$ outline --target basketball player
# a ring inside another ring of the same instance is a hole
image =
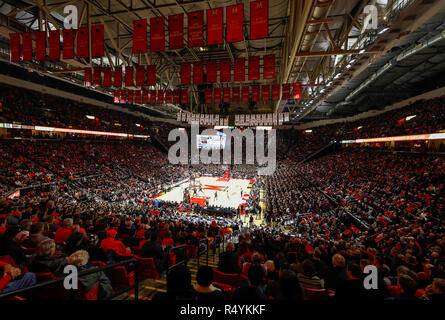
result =
[[[215,191],[215,196],[214,197],[216,201],[217,199],[217,191]]]

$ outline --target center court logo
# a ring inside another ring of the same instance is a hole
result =
[[[190,162],[189,161],[189,139],[186,131],[178,128],[170,131],[168,138],[170,142],[180,140],[170,147],[168,154],[168,159],[171,164],[181,164],[185,165],[192,164],[223,164],[228,165],[232,163],[232,137],[234,141],[233,156],[234,154],[233,164],[249,164],[258,166],[257,170],[259,175],[271,175],[275,172],[276,166],[276,131],[272,129],[267,131],[267,148],[265,149],[266,144],[265,141],[266,136],[264,130],[258,130],[254,133],[250,127],[244,130],[224,128],[223,132],[226,136],[226,143],[223,150],[223,159],[221,163],[220,149],[214,149],[205,146],[200,151],[197,146],[197,138],[199,134],[199,125],[191,125],[191,139]],[[205,135],[212,135],[215,130],[206,129],[200,134]],[[245,140],[246,149],[245,156],[245,162],[243,162],[243,140]]]

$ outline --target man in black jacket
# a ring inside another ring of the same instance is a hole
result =
[[[142,251],[141,256],[143,258],[153,258],[155,265],[160,273],[163,269],[164,271],[165,263],[165,255],[161,246],[161,245],[156,242],[157,240],[157,234],[156,232],[152,232],[150,236],[150,241],[145,242],[142,247]]]
[[[241,271],[240,269],[240,265],[241,265],[239,256],[235,251],[235,247],[233,243],[229,242],[226,247],[226,251],[220,254],[219,259],[219,265],[217,269],[219,271],[225,273],[238,273],[238,275]]]

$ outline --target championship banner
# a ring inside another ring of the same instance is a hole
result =
[[[156,103],[156,90],[150,90],[150,103],[151,105],[155,105]]]
[[[258,56],[253,56],[248,58],[248,80],[259,80],[260,78],[260,57]]]
[[[172,104],[172,91],[168,89],[165,92],[165,104]]]
[[[126,87],[130,87],[134,86],[134,68],[131,66],[126,66],[125,69],[125,85]]]
[[[31,32],[24,32],[26,33],[22,33],[22,60],[25,61],[30,61],[33,59],[32,40],[32,36]]]
[[[243,4],[234,5],[226,7],[226,41],[229,43],[243,41],[243,16],[244,8]]]
[[[278,84],[273,84],[272,87],[272,100],[275,101],[279,100],[280,96],[280,85]]]
[[[164,90],[158,90],[157,95],[157,104],[164,104]]]
[[[35,59],[39,61],[47,60],[46,59],[46,34],[45,30],[40,32],[35,32]]]
[[[52,60],[60,60],[60,34],[59,30],[52,30],[54,31],[49,31],[49,59]],[[88,47],[88,31],[87,33],[87,49]],[[87,53],[87,58],[88,56],[88,51]]]
[[[274,79],[275,77],[275,55],[273,54],[269,54],[271,55],[266,55],[263,57],[264,61],[263,72],[263,78],[266,79]]]
[[[201,62],[195,62],[193,65],[193,84],[202,84],[203,82],[203,63]]]
[[[104,25],[96,25],[91,27],[91,33],[92,57],[100,57],[104,56]]]
[[[290,99],[290,84],[283,84],[282,87],[282,98],[283,100],[287,100]]]
[[[191,64],[189,63],[182,63],[181,66],[181,85],[190,85],[191,83]]]
[[[141,104],[141,90],[135,90],[134,93],[134,103],[137,104]]]
[[[92,76],[92,69],[90,68],[85,68],[84,71],[84,85],[85,87],[89,87],[91,86]]]
[[[262,39],[268,37],[268,0],[262,0],[260,1],[255,1],[250,3],[250,39]]]
[[[203,37],[203,11],[196,11],[188,14],[188,47],[202,47],[204,46]]]
[[[230,103],[231,97],[231,92],[230,87],[227,87],[223,88],[223,102],[228,103]]]
[[[215,60],[216,61],[211,61],[207,62],[206,67],[206,82],[209,83],[216,83],[217,81],[217,61]]]
[[[142,104],[146,105],[147,104],[149,103],[149,94],[148,90],[144,90],[146,89],[142,90]]]
[[[156,65],[148,65],[147,68],[147,86],[155,86],[156,84]]]
[[[130,104],[133,104],[134,100],[134,94],[133,90],[128,90],[127,102]]]
[[[223,8],[208,9],[206,12],[207,16],[207,46],[212,45],[219,44],[223,44]]]
[[[133,21],[133,46],[132,50],[133,54],[142,53],[146,53],[147,51],[147,23],[146,19],[141,19],[143,20],[137,20]]]
[[[120,103],[126,104],[125,103],[127,102],[127,91],[125,90],[120,90]]]
[[[221,88],[215,88],[213,89],[214,93],[214,103],[218,104],[221,103]]]
[[[101,86],[102,84],[102,69],[98,67],[94,67],[96,68],[93,68],[93,85],[96,86]]]
[[[241,90],[242,92],[241,94],[242,98],[242,102],[245,103],[249,102],[249,87],[247,86],[243,86]]]
[[[12,62],[16,62],[20,61],[20,34],[18,33],[11,33],[10,36],[10,59]]]
[[[294,100],[297,99],[301,99],[302,97],[302,83],[300,82],[298,82],[293,84],[293,94],[292,96]]]
[[[116,90],[118,89],[114,90],[114,103],[119,103],[120,101],[120,90]]]
[[[253,102],[257,102],[259,101],[260,93],[260,87],[258,85],[254,85],[253,87],[252,85],[252,100]]]
[[[158,17],[154,18],[150,18],[150,52],[157,52],[164,51],[165,49],[165,22],[164,17]]]
[[[179,104],[180,102],[180,91],[179,89],[175,89],[173,92],[173,103],[175,104]]]
[[[122,87],[122,67],[120,66],[116,66],[114,72],[114,77],[113,86],[118,88]]]
[[[86,27],[78,28],[77,35],[76,54],[77,58],[88,58],[89,56],[89,41],[88,28]],[[50,31],[50,37],[52,32],[54,31]],[[50,40],[50,48],[51,46],[51,38]]]
[[[136,69],[136,86],[141,87],[145,86],[145,67],[143,66],[137,66]]]
[[[262,85],[261,92],[261,100],[264,101],[269,101],[270,99],[270,85]]]
[[[181,104],[187,104],[188,102],[188,90],[186,89],[182,89],[181,92]]]
[[[232,90],[232,101],[235,102],[239,102],[240,100],[240,87],[233,87]]]
[[[231,60],[229,59],[221,59],[220,62],[220,82],[230,82],[231,80]]]
[[[184,37],[183,33],[184,27],[184,14],[179,14],[175,15],[172,15],[168,17],[169,21],[169,49],[171,50],[180,49],[184,47],[184,41],[183,37]]]
[[[104,68],[103,86],[106,87],[111,87],[112,85],[112,75],[111,68],[107,67],[108,68]]]
[[[212,95],[213,91],[212,88],[206,88],[205,91],[205,102],[206,104],[210,104],[214,101],[212,101],[213,97]]]
[[[63,39],[63,59],[74,59],[74,30],[72,29],[67,29],[62,31]]]
[[[245,81],[245,58],[236,58],[235,60],[234,77],[234,81]]]

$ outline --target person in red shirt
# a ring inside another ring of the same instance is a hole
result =
[[[22,288],[31,286],[36,284],[36,277],[34,273],[28,272],[24,274],[22,278],[18,280],[13,280],[22,274],[21,270],[5,262],[0,261],[0,269],[3,271],[0,280],[0,293],[5,293],[14,291]]]
[[[69,218],[65,218],[63,222],[63,226],[58,229],[57,230],[54,239],[56,243],[61,243],[65,242],[68,237],[72,234],[73,230],[73,219]]]
[[[130,249],[125,246],[121,241],[115,240],[115,236],[117,235],[117,231],[113,229],[107,232],[107,238],[103,240],[102,240],[100,248],[104,250],[104,252],[106,252],[110,250],[114,250],[118,255],[123,256],[128,256],[132,255]]]

